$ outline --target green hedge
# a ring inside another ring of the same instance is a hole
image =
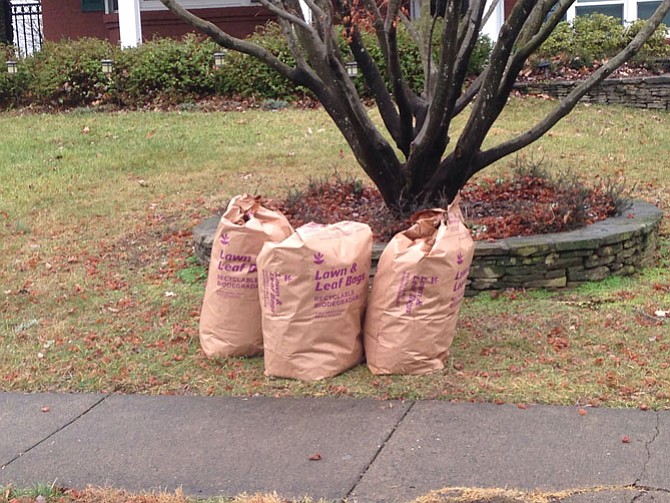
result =
[[[122,50],[106,41],[90,38],[57,42],[45,42],[41,51],[20,61],[18,73],[12,76],[0,71],[0,107],[34,105],[58,109],[99,105],[108,105],[134,108],[166,103],[171,104],[181,103],[216,94],[271,100],[292,100],[310,93],[305,89],[297,87],[256,59],[237,52],[228,51],[224,67],[218,70],[213,68],[213,53],[221,50],[213,41],[190,34],[180,40],[158,39],[145,43],[138,47]],[[401,65],[410,85],[419,91],[424,83],[419,55],[408,33],[401,28],[398,37]],[[295,63],[277,24],[270,23],[256,32],[250,39],[271,51],[289,65]],[[479,73],[487,62],[491,47],[490,41],[483,37],[479,42],[470,66],[471,73]],[[382,57],[373,35],[364,35],[366,46],[383,69]],[[111,76],[102,73],[101,59],[113,59],[114,69]],[[6,47],[0,51],[0,65],[14,58],[13,49]],[[356,78],[357,88],[363,97],[368,97],[363,77]],[[346,56],[348,49],[341,39],[341,49]]]
[[[606,59],[616,54],[624,48],[640,30],[645,21],[639,20],[624,27],[618,18],[596,13],[590,15],[577,17],[571,22],[562,21],[535,54],[537,58],[560,60],[571,66],[591,66],[594,60]],[[666,26],[661,24],[636,57],[636,62],[650,62],[656,59],[667,57],[670,53],[670,47],[666,40]]]
[[[254,58],[240,53],[229,53],[224,70],[220,89],[223,94],[237,94],[269,99],[290,99],[309,92],[302,88],[298,88]],[[398,51],[401,57],[400,64],[405,77],[411,88],[418,92],[422,90],[424,78],[419,52],[408,32],[401,27],[398,31]],[[271,23],[252,34],[251,40],[269,50],[276,55],[284,62],[290,65],[294,65],[294,59],[282,35],[278,25]],[[469,73],[479,74],[487,63],[492,45],[488,37],[483,36],[479,40],[469,66]],[[385,71],[383,56],[373,33],[363,33],[363,39],[369,53],[384,73]],[[362,76],[355,80],[356,87],[363,97],[370,97]],[[340,38],[339,49],[346,59],[353,59],[343,38]]]
[[[117,106],[138,107],[157,102],[177,103],[205,95],[212,95],[215,91],[216,72],[212,67],[212,57],[217,48],[214,42],[189,35],[180,40],[166,39],[153,40],[133,49],[121,50],[107,41],[91,38],[44,43],[42,50],[20,61],[17,75],[0,74],[0,107],[34,104],[54,108],[67,108],[83,106],[111,104]],[[113,72],[109,77],[102,72],[101,59],[111,59],[115,62]],[[10,50],[5,50],[3,63],[14,56]]]
[[[194,35],[187,35],[182,40],[156,39],[135,48],[122,50],[106,41],[89,38],[57,42],[45,42],[42,50],[20,61],[18,73],[13,76],[0,71],[0,107],[8,107],[34,104],[47,107],[64,108],[108,104],[130,108],[148,106],[158,103],[181,103],[216,94],[271,100],[291,100],[305,96],[309,91],[297,87],[259,61],[244,54],[228,51],[224,68],[213,69],[213,53],[221,50],[213,41]],[[584,64],[593,59],[609,57],[623,47],[639,31],[642,21],[624,28],[615,18],[594,14],[568,23],[562,22],[536,54],[535,58],[553,58],[557,56]],[[402,69],[410,86],[419,92],[423,87],[423,75],[419,54],[408,32],[401,28],[398,32],[398,43]],[[293,58],[277,24],[269,24],[256,32],[250,39],[271,51],[289,65],[293,64]],[[662,26],[644,47],[640,58],[655,58],[667,56],[670,52]],[[480,73],[488,62],[492,43],[485,37],[481,37],[470,62],[469,73]],[[383,69],[383,59],[373,34],[364,34],[364,41],[371,55]],[[102,73],[100,59],[114,59],[114,71],[110,77]],[[0,47],[0,65],[15,55],[10,47]],[[363,77],[358,77],[355,81],[361,96],[369,98]],[[341,39],[340,48],[345,58],[349,58],[346,43]]]
[[[116,52],[114,82],[117,99],[126,106],[140,106],[158,101],[174,103],[204,95],[212,95],[215,91],[216,72],[213,68],[213,55],[218,46],[209,39],[203,40],[191,34],[178,41],[171,39],[157,39],[134,48]]]

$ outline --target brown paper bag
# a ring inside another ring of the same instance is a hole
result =
[[[327,226],[308,224],[297,229],[295,233],[281,243],[266,243],[258,257],[259,279],[259,293],[261,297],[265,368],[266,375],[307,380],[314,380],[335,376],[362,361],[362,316],[367,296],[371,259],[372,231],[365,223],[342,222]]]
[[[259,199],[245,193],[232,199],[221,219],[215,233],[200,320],[200,337],[201,347],[207,356],[251,356],[262,352],[261,313],[258,292],[258,279],[256,259],[264,243],[268,241],[282,241],[294,231],[285,216],[262,206]]]
[[[421,211],[412,227],[394,236],[381,255],[374,279],[365,319],[364,344],[368,368],[375,374],[422,374],[444,368],[455,333],[457,318],[474,252],[474,243],[468,230],[463,223],[457,200],[449,206],[448,211],[438,210]]]

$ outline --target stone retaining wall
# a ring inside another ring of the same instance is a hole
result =
[[[472,295],[484,290],[515,288],[560,288],[590,281],[601,280],[613,275],[628,275],[653,264],[657,245],[659,225],[663,215],[661,210],[647,203],[636,201],[620,216],[613,217],[574,231],[525,237],[517,237],[487,242],[477,242],[466,294]],[[201,262],[205,264],[209,262],[213,238],[219,218],[211,217],[195,228],[193,234],[196,254]],[[383,243],[373,246],[373,267],[384,248]]]
[[[670,110],[670,74],[653,77],[621,78],[604,80],[600,85],[590,91],[582,100],[587,102],[620,105],[640,108]],[[515,84],[515,89],[524,94],[546,94],[559,99],[564,98],[580,81],[562,81],[553,81]]]
[[[469,289],[473,292],[489,289],[520,288],[559,288],[578,284],[587,281],[601,280],[613,275],[626,275],[653,264],[657,248],[658,230],[663,213],[657,207],[642,202],[635,202],[621,216],[613,217],[577,230],[569,232],[503,239],[492,242],[477,242],[475,256],[469,277],[470,281]]]

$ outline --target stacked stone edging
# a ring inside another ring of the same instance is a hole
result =
[[[574,231],[525,237],[517,237],[487,242],[477,242],[475,257],[469,276],[470,282],[469,289],[473,291],[510,288],[560,288],[590,281],[602,280],[613,275],[628,275],[653,264],[657,245],[659,225],[663,215],[661,210],[652,205],[637,200],[621,215],[604,220]]]
[[[651,77],[639,77],[606,79],[596,87],[592,89],[583,97],[582,101],[594,103],[617,105],[649,109],[670,110],[670,74]],[[556,80],[550,81],[526,83],[522,82],[515,84],[515,89],[524,94],[545,94],[560,99],[566,97],[581,81],[572,81]]]
[[[576,285],[584,282],[601,280],[614,275],[628,275],[654,264],[659,227],[663,214],[657,207],[641,201],[634,201],[622,215],[609,218],[574,231],[523,237],[515,237],[487,242],[477,241],[466,294],[472,295],[484,290],[496,290],[510,288],[561,288]],[[203,264],[209,263],[213,238],[220,217],[211,217],[196,227],[193,232],[196,255]],[[373,246],[373,266],[375,266],[385,245],[380,243]]]

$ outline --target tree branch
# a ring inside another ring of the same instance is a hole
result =
[[[569,8],[573,4],[575,0],[560,0],[557,4],[554,2],[546,2],[546,7],[541,10],[538,15],[539,19],[539,24],[528,25],[528,31],[527,35],[531,39],[523,43],[521,47],[516,51],[510,66],[518,66],[520,61],[522,66],[528,57],[548,38],[562,19]],[[557,5],[555,10],[543,25],[542,22],[554,5]],[[513,76],[516,81],[518,75]]]
[[[266,49],[256,44],[229,35],[212,23],[204,20],[194,15],[185,9],[175,0],[160,0],[162,4],[166,7],[174,14],[182,19],[195,28],[203,32],[213,39],[216,43],[225,48],[238,51],[257,58],[269,66],[288,79],[300,85],[306,85],[303,72],[284,63],[278,58]]]
[[[293,25],[298,26],[307,31],[313,31],[313,27],[309,24],[303,18],[291,13],[285,9],[277,6],[275,3],[269,0],[258,0],[261,4],[271,12],[280,18],[285,20],[289,22]]]
[[[398,15],[403,25],[410,35],[415,44],[419,46],[421,42],[421,38],[419,32],[415,28],[412,22],[402,10],[400,10]]]
[[[501,28],[498,40],[491,54],[489,64],[483,74],[483,81],[477,95],[477,99],[467,122],[460,135],[455,151],[458,156],[470,156],[479,149],[491,126],[504,106],[507,97],[500,94],[500,81],[509,61],[517,38],[536,1],[532,0],[518,0],[505,24]]]
[[[458,31],[460,8],[460,0],[447,0],[443,27],[441,39],[440,58],[438,66],[436,87],[432,96],[426,98],[429,104],[428,116],[413,142],[413,148],[424,150],[428,148],[433,149],[425,142],[434,143],[436,139],[445,140],[439,132],[444,121],[445,110],[447,106],[448,94],[453,85],[454,69],[457,64],[456,59],[458,52],[456,42],[458,35]]]
[[[478,155],[474,173],[475,172],[503,157],[521,149],[538,139],[547,132],[561,119],[567,115],[587,92],[599,84],[617,68],[637,53],[661,22],[670,9],[670,0],[663,0],[652,16],[624,50],[609,60],[588,78],[579,84],[560,102],[558,106],[536,125],[515,138],[483,152]]]
[[[458,45],[459,49],[456,61],[457,62],[455,70],[456,78],[451,91],[453,95],[455,88],[460,91],[453,96],[454,100],[460,93],[467,71],[471,55],[477,42],[478,37],[481,26],[481,20],[485,6],[485,0],[471,0],[469,7],[459,29],[462,33],[459,37]],[[449,119],[454,115],[449,111],[448,115]]]
[[[452,118],[456,116],[462,112],[472,101],[476,97],[478,93],[481,88],[482,83],[484,79],[484,73],[481,73],[461,95],[458,99],[454,107],[452,114]]]
[[[389,32],[396,23],[399,10],[401,6],[401,0],[388,0],[387,9],[385,17],[385,32]]]
[[[497,7],[501,0],[493,0],[490,5],[483,17],[481,23],[481,27],[485,26],[488,21],[495,11]]]
[[[380,112],[383,122],[400,150],[406,155],[408,154],[403,144],[400,125],[400,117],[385,83],[380,71],[364,45],[359,30],[354,30],[350,47],[354,56],[371,91]]]

